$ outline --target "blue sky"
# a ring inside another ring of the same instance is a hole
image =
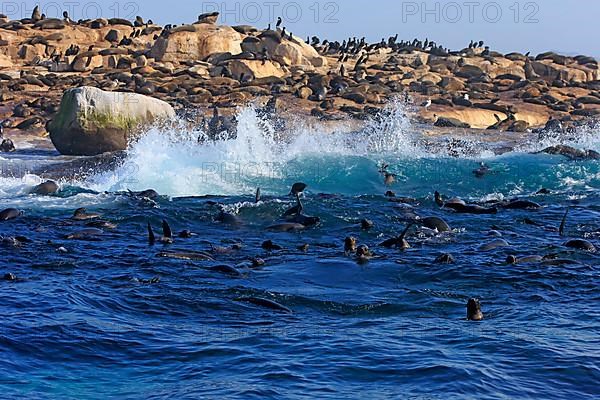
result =
[[[472,39],[483,40],[499,51],[530,51],[534,54],[549,50],[572,54],[586,54],[600,57],[600,37],[597,19],[600,14],[600,1],[558,0],[519,1],[515,0],[468,0],[446,1],[418,0],[411,1],[395,0],[345,0],[341,1],[319,0],[269,0],[241,1],[219,0],[210,1],[194,0],[146,0],[140,1],[118,0],[102,0],[86,1],[64,0],[43,1],[18,0],[0,2],[2,12],[13,18],[28,16],[36,3],[50,16],[56,16],[61,9],[70,9],[74,19],[101,15],[107,17],[117,16],[131,18],[138,14],[162,24],[192,22],[200,12],[218,9],[222,12],[221,22],[232,25],[247,24],[263,27],[283,14],[287,30],[299,36],[316,35],[340,40],[349,36],[365,36],[371,41],[378,41],[383,37],[399,33],[400,38],[427,37],[451,48],[463,47]]]

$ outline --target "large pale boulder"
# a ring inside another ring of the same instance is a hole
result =
[[[273,76],[277,77],[281,77],[285,76],[285,72],[278,63],[268,60],[263,61],[257,60],[232,60],[228,62],[228,68],[235,79],[239,80],[242,76],[254,79],[259,78],[264,78]]]
[[[293,36],[291,41],[287,35],[286,38],[282,38],[273,32],[267,31],[258,37],[248,36],[242,45],[243,51],[251,52],[257,54],[261,54],[264,47],[272,59],[283,65],[290,66],[305,66],[317,68],[327,66],[327,59],[321,56],[312,46],[307,44],[300,38]]]
[[[10,57],[6,56],[8,55],[0,54],[0,68],[4,68],[13,67],[13,62]]]
[[[103,57],[99,55],[95,52],[88,52],[77,55],[71,65],[72,70],[76,72],[82,72],[91,71],[95,68],[104,66]]]
[[[593,70],[577,65],[564,66],[554,63],[550,60],[544,60],[540,61],[535,61],[531,63],[534,71],[537,74],[543,79],[550,81],[557,79],[560,79],[571,82],[586,82],[596,80],[600,78],[600,74],[598,70]]]
[[[171,34],[165,38],[161,37],[156,40],[150,52],[149,57],[161,62],[189,61],[190,60],[203,60],[215,53],[223,53],[228,52],[234,55],[241,53],[241,43],[243,38],[241,34],[228,26],[218,26],[206,23],[191,25],[189,30],[178,31]]]
[[[52,121],[47,125],[51,140],[59,152],[66,155],[95,155],[112,151],[125,150],[130,142],[141,130],[145,126],[161,120],[173,119],[175,115],[173,108],[167,103],[157,99],[133,93],[107,92],[91,87],[80,87],[67,90],[63,95],[59,111]]]
[[[311,46],[306,44],[304,41],[297,39],[293,41],[286,40],[277,46],[272,53],[272,58],[284,65],[298,65],[318,67],[323,67],[327,65],[327,60],[319,55],[317,51]]]

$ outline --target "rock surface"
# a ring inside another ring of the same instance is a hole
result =
[[[560,124],[563,132],[571,132],[579,125],[591,123],[600,116],[600,71],[596,58],[585,56],[565,56],[550,52],[533,56],[517,53],[501,54],[490,49],[471,45],[463,49],[451,50],[431,41],[403,40],[393,37],[376,44],[350,37],[342,42],[309,38],[308,42],[282,29],[266,30],[248,26],[229,27],[218,24],[218,13],[209,13],[188,24],[177,26],[134,23],[120,18],[87,20],[77,22],[49,19],[36,21],[0,19],[0,102],[0,119],[4,120],[5,136],[19,146],[19,137],[35,138],[36,145],[51,145],[44,123],[56,117],[62,96],[69,89],[87,86],[114,93],[142,94],[168,103],[194,127],[232,131],[236,128],[234,116],[239,107],[251,104],[269,115],[331,127],[345,125],[360,126],[390,103],[406,103],[410,119],[429,125],[441,119],[453,125],[484,129],[486,135],[509,131],[519,136],[543,127],[550,120]],[[113,143],[95,145],[87,135],[87,145],[62,141],[54,131],[52,137],[63,151],[96,153],[106,149],[123,148],[128,139],[113,134]],[[451,129],[439,126],[436,131]]]
[[[54,118],[48,125],[51,140],[60,153],[66,155],[80,155],[91,156],[114,151],[125,150],[142,125],[146,125],[163,120],[175,118],[175,113],[172,107],[166,102],[142,95],[130,93],[106,92],[90,86],[67,90],[63,96],[59,110]]]
[[[190,26],[190,30],[179,31],[171,34],[166,38],[158,38],[150,51],[149,56],[159,61],[166,62],[178,62],[192,60],[204,60],[214,53],[221,53],[228,52],[232,54],[237,54],[241,53],[242,35],[229,26],[217,26],[213,24],[206,23],[203,23]]]

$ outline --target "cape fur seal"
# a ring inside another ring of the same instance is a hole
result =
[[[481,305],[479,300],[474,298],[472,298],[468,300],[467,307],[467,319],[471,321],[480,321],[484,318],[483,314],[481,310]]]
[[[57,193],[59,191],[59,187],[57,183],[53,181],[49,180],[36,186],[32,189],[30,193],[32,194],[41,195],[48,195]]]
[[[242,297],[235,300],[242,302],[246,302],[260,307],[267,308],[272,310],[281,312],[291,314],[293,313],[291,309],[283,305],[271,300],[263,298],[255,297]]]
[[[442,208],[446,208],[451,209],[457,213],[482,215],[483,214],[497,214],[498,210],[496,207],[483,207],[478,205],[472,204],[468,204],[463,201],[459,199],[453,199],[444,203],[440,194],[437,190],[435,193],[435,200],[438,205]]]
[[[2,211],[0,211],[0,221],[7,221],[15,219],[23,215],[23,211],[13,208],[9,208]]]

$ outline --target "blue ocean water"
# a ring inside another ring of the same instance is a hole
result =
[[[81,179],[62,179],[59,195],[43,197],[27,194],[42,178],[36,175],[0,178],[0,209],[15,207],[25,212],[19,219],[0,223],[0,237],[24,236],[29,240],[16,247],[4,241],[0,246],[0,275],[13,272],[17,281],[0,281],[0,385],[3,398],[93,399],[302,398],[510,399],[545,398],[596,398],[600,379],[599,255],[563,247],[568,238],[583,238],[600,245],[600,163],[532,153],[546,144],[533,142],[499,156],[479,143],[449,155],[446,146],[428,146],[413,139],[410,126],[401,113],[358,134],[320,134],[300,125],[295,136],[280,139],[252,109],[242,110],[236,139],[197,144],[198,132],[151,132],[129,150],[125,162],[114,171],[94,173]],[[501,210],[497,215],[463,215],[439,208],[432,199],[435,190],[476,203],[520,197],[543,205],[540,210]],[[319,226],[299,232],[280,233],[266,230],[296,201],[287,194],[292,183],[307,182],[303,212],[322,218]],[[409,230],[410,249],[403,251],[378,247],[379,242],[398,234],[417,217],[442,216],[453,230],[442,234],[420,228]],[[85,228],[87,223],[69,218],[79,206],[116,225],[94,240],[67,240],[64,236]],[[158,235],[164,218],[176,233],[187,229],[197,235],[187,239],[176,237],[172,245],[148,244],[146,226],[149,221]],[[376,253],[366,264],[344,254],[343,241],[350,235]],[[541,263],[506,265],[507,256],[541,255],[573,261],[556,265]],[[1,160],[8,169],[19,161],[54,162],[55,158],[24,151]],[[209,252],[216,261],[195,261],[158,257],[163,252]],[[485,318],[482,322],[466,321],[466,302],[473,297],[480,299]],[[579,136],[572,145],[599,150],[598,130]],[[289,314],[240,300],[250,297],[272,300],[292,310]],[[221,209],[238,216],[240,225],[228,225],[214,220]],[[378,171],[382,162],[397,176],[395,184],[387,187]],[[482,252],[481,245],[497,239],[499,234],[510,246]],[[139,198],[126,193],[152,188],[162,196],[155,199]],[[480,180],[471,173],[483,160],[492,172]],[[405,203],[391,201],[383,195],[387,190],[415,199]],[[455,264],[435,264],[434,259],[445,252],[454,255]],[[210,268],[224,264],[238,268],[239,277]],[[557,233],[566,208],[570,208],[564,238]],[[269,252],[260,246],[269,239],[283,249]],[[375,223],[370,231],[361,230],[359,222],[366,217]],[[255,268],[247,261],[259,256],[266,265]],[[256,187],[261,187],[262,201],[254,203]],[[536,194],[542,187],[551,194]]]

